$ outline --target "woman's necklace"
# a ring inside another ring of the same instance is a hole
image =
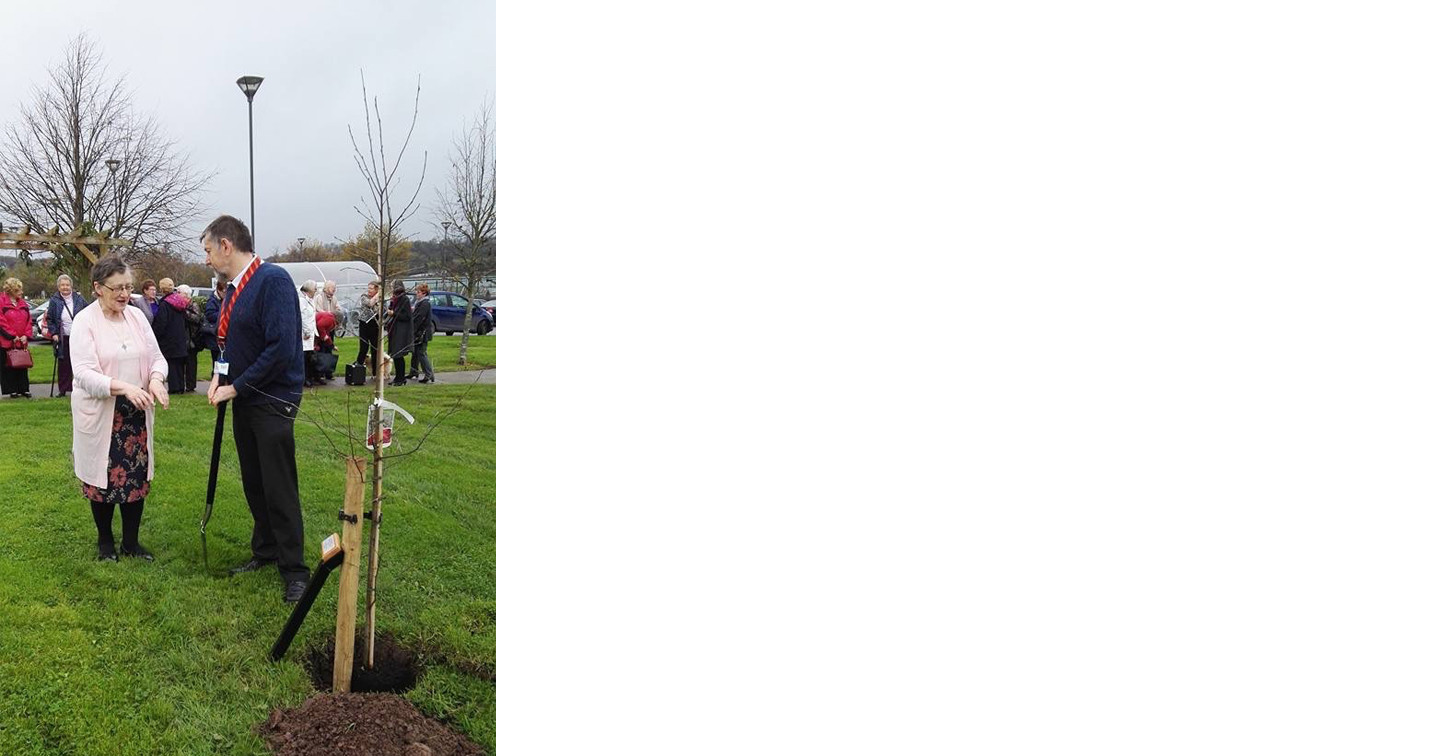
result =
[[[110,325],[111,331],[117,335],[117,339],[122,350],[128,351],[130,336],[130,330],[125,320],[123,312],[120,316],[120,326],[117,330],[114,323],[107,315],[106,320]]]

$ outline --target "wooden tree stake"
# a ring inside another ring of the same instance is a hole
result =
[[[363,529],[360,519],[363,511],[363,460],[357,456],[345,459],[346,477],[344,501],[344,513],[346,517],[341,526],[341,541],[345,557],[341,567],[337,608],[336,638],[333,677],[333,691],[350,693],[354,653],[355,631],[360,563],[360,546]]]

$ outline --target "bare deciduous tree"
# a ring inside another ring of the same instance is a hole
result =
[[[33,228],[109,232],[112,236],[131,239],[136,249],[185,241],[187,225],[205,209],[200,196],[213,175],[196,172],[174,141],[165,136],[154,116],[138,115],[130,105],[131,97],[122,77],[108,81],[98,46],[83,34],[71,41],[62,61],[50,70],[48,80],[34,87],[32,101],[21,107],[19,120],[7,124],[0,147],[0,216],[9,224],[28,224]],[[120,161],[113,173],[106,163],[110,160]]]
[[[398,243],[404,237],[398,232],[417,209],[416,200],[423,185],[428,154],[423,156],[420,178],[406,203],[396,212],[396,175],[402,163],[417,121],[420,88],[418,80],[411,123],[393,163],[387,158],[378,98],[374,102],[374,112],[372,120],[371,102],[362,72],[362,99],[365,105],[367,150],[361,150],[352,128],[348,129],[357,166],[366,181],[370,196],[356,210],[375,231],[377,274],[381,283],[382,319],[384,298],[390,294],[389,280],[397,274],[392,268],[396,262]],[[364,632],[365,640],[365,668],[374,668],[375,601],[382,499],[383,446],[378,439],[374,445],[372,461],[370,527]],[[385,370],[383,366],[375,377],[375,393],[370,415],[378,419],[385,386]],[[380,327],[377,343],[378,352],[385,354],[385,329]]]
[[[496,269],[495,142],[493,110],[488,104],[452,143],[451,166],[448,184],[437,189],[436,224],[442,226],[448,223],[454,230],[445,232],[445,242],[448,252],[440,266],[446,276],[456,281],[468,299],[474,301],[485,277],[494,275]],[[472,308],[467,308],[464,320],[459,362],[467,365],[468,340],[472,324]]]

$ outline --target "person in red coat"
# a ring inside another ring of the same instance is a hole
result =
[[[320,355],[329,355],[334,353],[334,347],[333,332],[338,322],[334,314],[328,311],[320,310],[317,306],[316,317],[316,332],[315,351],[318,377],[320,381],[327,382],[335,377],[333,363],[328,358],[322,359]]]
[[[23,298],[23,285],[18,278],[7,278],[0,294],[0,350],[28,349],[28,339],[32,330],[29,302]],[[12,368],[4,355],[0,355],[0,391],[14,398],[30,398],[28,368]]]

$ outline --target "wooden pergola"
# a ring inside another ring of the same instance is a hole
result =
[[[99,235],[81,236],[73,231],[65,235],[61,235],[57,226],[44,233],[32,233],[30,226],[26,225],[18,232],[0,232],[0,249],[9,249],[52,252],[60,245],[72,245],[83,253],[92,264],[112,247],[131,246],[131,241],[126,239],[111,239],[108,232]]]

